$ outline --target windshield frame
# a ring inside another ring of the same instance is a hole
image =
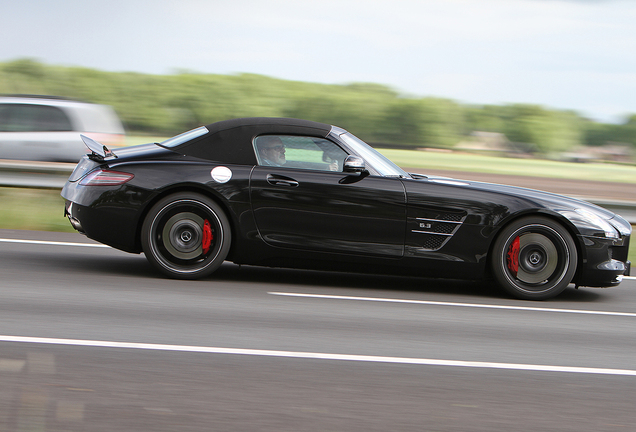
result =
[[[410,178],[409,174],[368,144],[349,132],[342,129],[338,131],[334,131],[342,141],[368,164],[383,177],[387,177]]]

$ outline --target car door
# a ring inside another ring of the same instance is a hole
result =
[[[250,182],[250,198],[256,224],[261,238],[270,245],[278,247],[315,251],[343,253],[397,258],[403,256],[406,224],[406,202],[404,185],[399,179],[361,174],[349,174],[342,172],[342,163],[348,154],[333,142],[321,138],[280,136],[280,141],[285,145],[286,159],[284,165],[276,166],[259,155],[259,165],[253,169]]]

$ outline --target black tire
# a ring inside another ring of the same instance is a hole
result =
[[[564,227],[554,220],[539,216],[521,218],[506,226],[498,236],[494,244],[491,263],[494,277],[500,287],[516,298],[532,300],[544,300],[560,294],[572,280],[576,271],[578,256],[576,247],[571,235]]]
[[[221,265],[229,252],[231,241],[231,231],[229,221],[221,208],[211,199],[196,193],[178,193],[166,197],[157,202],[148,213],[142,226],[141,241],[145,256],[152,265],[167,276],[179,279],[197,279],[210,275]]]

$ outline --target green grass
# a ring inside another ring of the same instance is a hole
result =
[[[64,211],[64,201],[58,190],[31,189],[17,188],[0,188],[0,229],[53,231],[74,232],[69,222],[63,215]]]
[[[535,159],[525,159],[452,152],[420,151],[389,149],[380,149],[381,153],[403,168],[439,169],[444,170],[514,175],[523,175],[541,177],[626,183],[636,183],[636,166],[605,163],[577,163]]]

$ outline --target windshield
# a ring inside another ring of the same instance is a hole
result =
[[[400,168],[387,158],[348,131],[340,135],[340,138],[365,160],[365,162],[369,164],[383,176],[405,177],[409,177],[408,173]]]

